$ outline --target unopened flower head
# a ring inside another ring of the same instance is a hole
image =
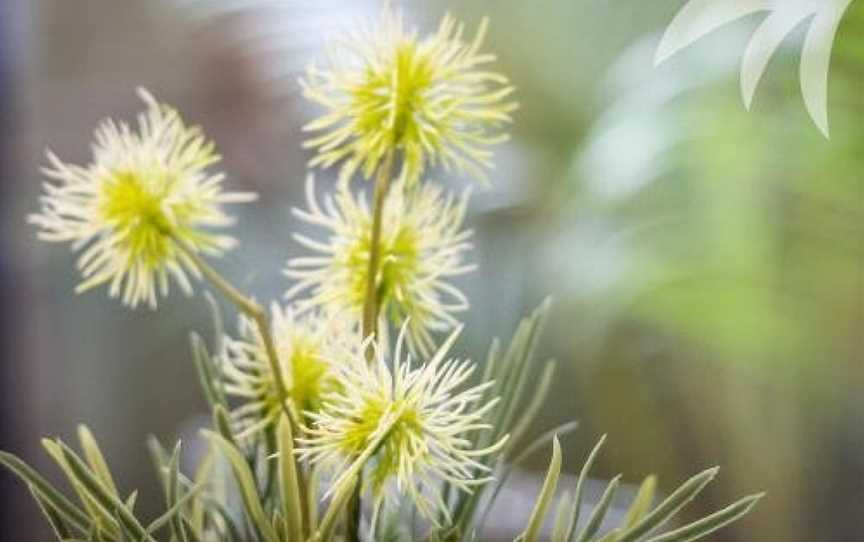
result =
[[[468,300],[447,280],[472,270],[473,266],[465,263],[465,254],[470,248],[470,230],[461,230],[467,204],[467,195],[457,199],[432,183],[425,183],[416,190],[404,191],[395,186],[384,203],[380,249],[380,263],[376,289],[380,297],[382,332],[386,332],[388,318],[397,327],[408,319],[409,345],[427,354],[434,345],[432,332],[450,330],[458,324],[454,314],[467,308]],[[286,274],[297,281],[286,295],[290,298],[308,290],[308,297],[297,302],[300,307],[319,306],[360,321],[366,296],[372,232],[372,217],[366,201],[343,186],[333,198],[325,198],[322,205],[316,200],[314,182],[310,176],[307,186],[307,210],[294,209],[294,213],[304,221],[327,230],[327,240],[317,241],[302,235],[294,235],[296,240],[316,253],[310,257],[300,257],[289,260]]]
[[[104,121],[95,132],[91,163],[85,166],[66,164],[49,151],[47,155],[50,165],[42,170],[53,182],[45,183],[40,212],[28,217],[39,229],[39,238],[50,242],[69,242],[75,250],[82,250],[77,264],[84,279],[76,289],[80,292],[107,283],[111,297],[121,296],[124,304],[134,307],[144,302],[155,308],[158,289],[164,297],[168,293],[170,276],[187,292],[192,292],[187,273],[197,277],[200,273],[184,250],[218,255],[236,243],[231,237],[214,233],[209,228],[229,226],[233,220],[223,212],[223,204],[251,201],[255,194],[222,191],[223,174],[208,174],[207,168],[221,159],[199,128],[187,126],[175,110],[158,102],[146,91],[138,90],[148,109],[138,116],[137,130],[122,122]]]
[[[358,169],[367,180],[397,152],[402,165],[400,177],[409,186],[421,178],[427,166],[440,164],[449,170],[454,168],[485,182],[485,169],[492,168],[490,147],[507,139],[501,127],[512,120],[510,114],[517,106],[510,98],[513,88],[505,77],[486,68],[495,59],[494,55],[479,52],[487,29],[487,20],[483,21],[474,38],[466,41],[464,26],[449,15],[445,16],[436,32],[423,38],[418,37],[416,31],[405,29],[400,15],[386,9],[380,22],[371,28],[363,28],[332,44],[326,66],[311,65],[301,83],[305,97],[327,109],[323,115],[305,126],[306,131],[318,132],[304,144],[318,153],[310,165],[328,167],[342,161],[340,179],[346,183]]]
[[[479,459],[500,450],[507,437],[486,448],[474,449],[470,436],[473,432],[489,429],[483,419],[496,403],[494,399],[481,405],[484,392],[493,382],[462,389],[475,370],[469,361],[445,358],[458,333],[458,329],[426,363],[416,368],[412,367],[410,355],[403,357],[404,326],[396,346],[391,369],[382,349],[373,344],[377,357],[369,364],[360,352],[355,363],[346,363],[338,368],[343,386],[325,400],[323,409],[312,415],[313,425],[307,432],[308,438],[300,439],[299,454],[316,464],[335,465],[338,473],[363,453],[372,452],[364,480],[379,504],[387,496],[409,495],[419,512],[434,522],[440,513],[448,516],[447,507],[441,495],[440,485],[444,480],[465,491],[490,480],[489,468]]]
[[[340,324],[338,319],[326,317],[315,311],[297,315],[292,308],[282,308],[275,304],[271,308],[271,330],[282,372],[281,377],[286,386],[291,406],[299,416],[319,410],[324,396],[339,389],[340,385],[332,365],[340,363],[340,357],[352,356],[360,342],[359,335],[350,328]],[[231,414],[243,435],[250,435],[276,422],[282,411],[282,406],[263,340],[254,322],[243,316],[240,321],[239,338],[224,337],[222,356],[225,392],[242,402]]]

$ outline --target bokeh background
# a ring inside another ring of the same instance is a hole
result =
[[[864,90],[864,1],[854,1],[838,33],[830,80],[831,141],[825,140],[806,116],[798,87],[798,53],[805,27],[793,32],[771,64],[749,114],[740,103],[737,74],[741,54],[761,15],[722,28],[655,70],[652,58],[661,33],[684,0],[473,0],[400,3],[419,27],[429,30],[447,9],[474,27],[484,13],[492,16],[488,45],[517,86],[520,106],[511,142],[499,148],[492,189],[476,191],[471,212],[480,271],[460,283],[473,301],[462,349],[479,360],[492,336],[507,337],[519,318],[550,294],[556,300],[541,352],[559,359],[559,373],[534,434],[575,418],[582,426],[565,440],[566,469],[576,472],[598,436],[609,433],[609,444],[594,473],[601,480],[622,471],[631,484],[655,472],[666,490],[707,465],[722,465],[721,476],[684,515],[694,519],[744,494],[766,489],[768,496],[750,517],[712,539],[722,541],[864,540]],[[288,235],[299,226],[288,210],[300,201],[305,171],[300,126],[314,114],[300,98],[296,78],[327,37],[358,17],[375,16],[381,5],[370,0],[157,0],[2,0],[0,9],[0,446],[53,473],[38,443],[43,434],[73,438],[76,423],[89,423],[126,491],[140,487],[143,511],[155,513],[161,498],[144,444],[147,434],[193,441],[206,413],[188,351],[188,332],[210,330],[204,299],[173,296],[157,310],[126,310],[99,291],[76,297],[73,255],[63,247],[38,244],[24,217],[36,208],[43,149],[49,146],[68,161],[87,161],[90,133],[102,116],[129,117],[140,107],[133,90],[140,84],[179,108],[217,140],[232,187],[259,191],[263,198],[239,214],[240,247],[219,263],[224,272],[263,299],[279,297],[287,285],[280,271],[286,258],[301,251]],[[0,540],[49,540],[25,489],[4,472],[0,476]],[[546,450],[526,463],[525,492],[547,459]]]

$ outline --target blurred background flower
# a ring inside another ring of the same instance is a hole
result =
[[[474,29],[484,14],[492,17],[485,49],[497,53],[496,70],[508,74],[519,93],[512,140],[497,149],[491,189],[475,193],[469,213],[479,271],[455,281],[473,303],[457,350],[480,360],[492,336],[508,336],[519,317],[550,293],[556,301],[542,349],[562,366],[534,435],[575,417],[582,427],[564,440],[565,465],[574,472],[601,432],[611,435],[594,473],[603,478],[622,470],[628,483],[656,471],[665,490],[704,467],[720,463],[725,472],[686,517],[695,518],[742,494],[764,489],[769,494],[753,515],[712,538],[719,541],[857,540],[864,537],[860,514],[864,488],[864,169],[864,2],[854,2],[840,26],[832,64],[829,103],[833,139],[824,140],[801,105],[796,54],[804,33],[793,32],[767,70],[749,114],[741,105],[738,83],[740,57],[762,14],[723,27],[655,69],[652,64],[659,37],[684,0],[650,2],[438,0],[402,3],[406,19],[429,31],[448,9]],[[24,216],[36,210],[42,150],[48,146],[75,163],[87,160],[89,134],[103,116],[130,118],[139,107],[132,90],[142,84],[201,126],[218,145],[232,189],[260,192],[262,201],[239,210],[238,247],[221,262],[226,273],[263,299],[277,299],[287,286],[281,271],[285,259],[302,255],[289,233],[307,228],[288,211],[302,203],[306,161],[301,127],[318,113],[303,102],[296,79],[327,38],[359,17],[376,16],[382,6],[371,0],[169,0],[119,3],[108,0],[7,0],[0,5],[0,245],[1,446],[45,468],[37,440],[44,433],[70,437],[78,421],[88,421],[125,488],[141,487],[141,510],[153,512],[160,498],[144,445],[145,436],[194,438],[204,406],[188,350],[187,333],[210,328],[205,301],[168,298],[156,317],[148,310],[129,311],[99,295],[74,296],[73,255],[36,242]],[[0,474],[0,531],[11,540],[48,540],[35,508],[5,472]],[[540,453],[529,460],[523,482],[532,498],[548,455]],[[528,507],[515,504],[502,517],[526,515]],[[504,521],[488,535],[507,536]],[[336,173],[327,172],[318,183],[333,183]]]

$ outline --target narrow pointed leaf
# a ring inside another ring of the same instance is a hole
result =
[[[264,510],[258,494],[254,476],[241,452],[230,442],[220,435],[209,431],[205,431],[206,436],[214,446],[218,448],[228,460],[234,473],[237,484],[240,490],[246,512],[252,524],[266,542],[278,542],[278,538]]]
[[[586,480],[595,460],[606,441],[606,435],[603,435],[590,453],[580,472],[576,485],[573,505],[574,509],[571,518],[571,523],[569,527],[567,539],[570,540],[573,538],[578,523],[581,510],[581,504],[584,491],[584,485]]]
[[[315,542],[330,540],[333,530],[336,525],[337,520],[345,508],[349,499],[353,493],[357,483],[357,478],[354,474],[346,483],[343,489],[334,495],[323,517],[319,527],[314,537]]]
[[[500,492],[506,484],[513,471],[513,467],[521,464],[537,451],[548,444],[556,437],[560,437],[574,432],[579,426],[578,422],[573,421],[558,426],[544,433],[535,439],[517,456],[511,461],[503,465],[500,475],[496,475],[496,482],[491,494],[486,503],[477,523],[480,527],[485,525],[492,508]],[[470,500],[466,511],[469,515],[473,507],[479,500],[481,492],[476,491],[469,495]]]
[[[134,508],[137,501],[138,492],[135,490],[130,494],[125,503],[126,507],[131,511],[129,512],[134,512]]]
[[[651,475],[645,478],[640,487],[625,517],[623,525],[626,529],[632,527],[645,516],[652,507],[656,490],[657,481],[656,476]]]
[[[199,379],[200,385],[204,393],[208,404],[212,408],[218,405],[226,406],[225,397],[218,385],[220,381],[215,373],[215,365],[210,355],[202,338],[194,332],[190,336],[190,344],[193,355],[193,359]]]
[[[122,522],[123,528],[134,534],[137,540],[146,540],[150,542],[154,542],[147,532],[134,516],[126,509],[125,505],[116,495],[112,494],[88,468],[84,462],[62,442],[57,442],[69,467],[79,481],[90,493],[97,502],[107,510],[113,510]]]
[[[151,534],[156,532],[170,523],[174,517],[180,513],[185,505],[199,493],[203,487],[203,485],[195,485],[187,491],[187,493],[177,500],[171,508],[147,526],[147,532]]]
[[[166,485],[166,500],[168,508],[173,509],[176,505],[180,497],[179,470],[179,464],[181,447],[181,443],[178,441],[174,449],[168,465],[168,482]],[[173,537],[182,542],[188,542],[188,540],[185,529],[179,517],[179,512],[172,517],[170,524]]]
[[[572,497],[566,492],[559,500],[556,510],[551,539],[552,542],[567,542],[567,530],[569,521],[569,517],[572,512]]]
[[[539,538],[541,528],[549,506],[557,487],[560,475],[562,458],[559,440],[556,436],[553,440],[553,452],[544,482],[539,496],[528,522],[528,524],[522,536],[523,542],[536,542]]]
[[[289,540],[301,540],[303,531],[302,499],[299,484],[296,460],[294,452],[293,437],[290,424],[286,417],[283,416],[278,428],[279,464],[279,470],[280,488],[288,530]]]
[[[204,457],[199,464],[196,471],[194,481],[194,486],[204,488],[208,483],[215,463],[213,450],[209,448]],[[205,501],[196,497],[191,504],[190,521],[194,527],[195,531],[200,534],[203,531],[206,514]]]
[[[739,519],[751,511],[764,494],[757,494],[743,498],[729,506],[706,517],[680,528],[661,535],[650,538],[647,542],[691,542],[704,537]]]
[[[78,434],[80,445],[88,464],[94,473],[105,485],[109,489],[117,496],[117,491],[115,483],[102,453],[95,439],[89,429],[83,425],[79,425],[78,430]]]
[[[86,532],[90,524],[90,520],[86,514],[33,469],[18,457],[7,452],[0,451],[0,462],[37,493],[55,510],[74,527],[82,532]]]
[[[196,528],[184,515],[181,519],[186,530],[188,534],[189,542],[203,542],[201,533],[196,532]]]
[[[70,527],[60,514],[47,502],[43,498],[37,490],[31,485],[27,486],[37,504],[44,517],[45,517],[58,540],[62,541],[73,536]]]
[[[147,446],[163,491],[167,493],[167,482],[168,478],[167,471],[167,465],[170,459],[170,458],[167,452],[161,444],[154,436],[148,437]]]
[[[308,523],[308,532],[315,532],[318,528],[318,497],[319,476],[320,474],[318,469],[313,467],[307,478],[306,495],[306,507]]]
[[[610,481],[601,497],[598,503],[593,510],[585,526],[577,538],[578,542],[588,542],[599,530],[618,489],[620,481],[620,474]]]
[[[42,439],[43,447],[61,469],[85,510],[90,519],[94,535],[102,529],[110,530],[112,534],[117,535],[119,528],[114,522],[112,507],[107,507],[96,498],[88,487],[84,484],[70,464],[63,451],[59,440],[55,442],[49,439]]]
[[[231,426],[227,411],[221,406],[216,406],[213,411],[214,427],[220,436],[234,446],[236,446],[237,441]]]
[[[703,471],[685,482],[653,510],[647,514],[635,525],[623,533],[618,542],[633,542],[661,526],[702,491],[703,488],[715,478],[718,471],[717,467]]]

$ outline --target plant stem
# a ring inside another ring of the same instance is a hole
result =
[[[255,322],[263,341],[268,361],[282,409],[288,419],[292,435],[299,435],[300,425],[293,412],[288,406],[288,392],[285,384],[277,351],[270,327],[269,317],[265,309],[253,299],[240,291],[211,266],[196,252],[184,246],[182,242],[177,241],[177,245],[191,260],[213,287],[219,291],[227,298],[244,314]],[[301,477],[300,489],[303,493],[307,490],[302,470],[298,466],[296,457],[292,457],[296,470]],[[301,501],[305,501],[305,496]]]
[[[372,335],[377,339],[380,304],[378,285],[378,276],[381,265],[381,235],[384,205],[390,187],[394,156],[392,149],[385,158],[377,175],[374,187],[369,259],[367,275],[366,293],[364,299],[362,327],[362,335],[364,339]],[[371,362],[373,351],[371,343],[366,352],[367,360]]]
[[[377,341],[380,304],[378,282],[378,276],[381,265],[381,235],[384,205],[390,186],[395,152],[391,149],[386,156],[376,176],[373,197],[372,220],[370,243],[369,262],[367,272],[367,280],[362,317],[362,335],[364,339],[373,335]],[[361,518],[362,470],[357,473],[358,479],[352,496],[346,505],[346,542],[359,542],[359,537]],[[367,362],[371,363],[374,358],[374,347],[370,341],[365,353]]]
[[[296,430],[296,419],[287,407],[288,395],[281,368],[275,343],[270,329],[269,318],[265,309],[254,300],[242,293],[206,262],[199,254],[184,248],[184,253],[192,259],[195,265],[212,285],[236,305],[239,310],[255,322],[262,338],[280,402],[294,425],[292,429]]]

